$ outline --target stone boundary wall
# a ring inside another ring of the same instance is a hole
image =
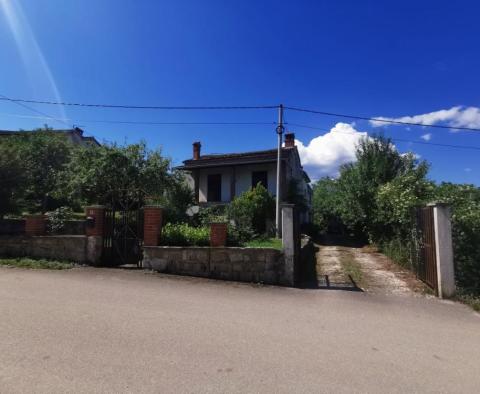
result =
[[[0,256],[7,257],[24,257],[41,258],[72,261],[77,263],[90,264],[94,265],[99,263],[102,251],[102,237],[89,237],[82,235],[55,235],[53,236],[35,236],[31,237],[25,236],[0,236]]]
[[[268,248],[217,247],[185,247],[163,246],[144,246],[143,267],[165,273],[246,282],[251,282],[277,285],[294,286],[285,274],[285,263],[284,254],[280,250]]]

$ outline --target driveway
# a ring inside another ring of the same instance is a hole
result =
[[[66,271],[27,270],[0,268],[0,393],[70,393],[262,392],[379,392],[427,392],[476,393],[480,384],[480,316],[464,306],[435,299],[335,290],[305,290],[222,282],[145,273],[133,270],[79,268]]]

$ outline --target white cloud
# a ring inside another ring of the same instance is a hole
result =
[[[431,133],[427,133],[427,134],[422,135],[420,138],[426,141],[430,141],[432,137],[432,134]]]
[[[343,123],[337,123],[328,133],[314,138],[305,146],[301,141],[296,140],[296,144],[301,158],[302,163],[311,178],[315,180],[325,176],[338,176],[340,165],[355,161],[355,149],[361,139],[367,136],[367,132],[358,132],[351,124]]]
[[[480,108],[476,107],[470,107],[456,106],[449,109],[444,109],[424,114],[409,116],[404,116],[396,118],[382,117],[376,117],[376,119],[412,123],[417,123],[425,125],[443,123],[448,126],[459,127],[480,128]],[[390,123],[387,123],[375,120],[369,122],[375,127],[386,126]]]

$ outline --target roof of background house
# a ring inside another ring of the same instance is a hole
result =
[[[199,168],[223,166],[245,164],[251,164],[277,162],[277,149],[271,149],[269,150],[255,151],[238,153],[214,154],[201,155],[199,159],[190,159],[183,161],[184,165],[176,168],[183,170],[197,169]],[[293,149],[289,148],[282,148],[282,159],[286,159]]]
[[[92,144],[95,145],[100,146],[100,143],[92,136],[83,136],[84,131],[77,127],[70,129],[61,129],[41,130],[44,131],[62,134],[69,138],[71,142],[75,144],[88,145]],[[9,136],[30,133],[38,131],[36,130],[21,130],[17,131],[9,130],[0,130],[0,137],[5,136]]]

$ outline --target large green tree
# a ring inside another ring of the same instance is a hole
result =
[[[7,213],[17,213],[20,209],[19,199],[22,198],[26,183],[26,171],[25,164],[22,160],[19,153],[18,146],[11,139],[3,138],[0,141],[0,218]]]
[[[379,211],[377,195],[381,187],[407,174],[415,174],[413,178],[424,178],[428,166],[424,163],[418,163],[412,154],[403,155],[398,152],[390,139],[382,136],[377,136],[373,138],[366,138],[361,141],[356,152],[356,162],[345,165],[341,168],[338,183],[338,189],[340,200],[339,210],[343,221],[358,233],[366,235],[370,240],[374,241],[382,238],[385,233],[385,222],[379,219]]]
[[[19,174],[10,186],[9,194],[14,201],[10,206],[9,210],[24,210],[32,212],[44,212],[49,209],[55,208],[63,203],[58,198],[63,193],[59,189],[58,180],[70,161],[75,146],[61,134],[55,133],[46,127],[35,131],[21,133],[3,138],[2,144],[5,156],[3,160],[9,160],[8,170],[11,174],[5,177],[12,182],[12,174]]]
[[[341,225],[339,214],[339,207],[340,205],[338,189],[338,180],[328,177],[324,177],[316,182],[313,186],[313,192],[312,203],[314,222],[318,227],[322,231],[334,230],[335,227],[338,231],[340,229]]]
[[[144,142],[122,146],[114,144],[80,149],[75,152],[66,172],[63,177],[63,183],[71,201],[79,201],[82,205],[95,203],[100,204],[110,204],[115,201],[148,201],[166,203],[173,199],[188,199],[188,197],[180,196],[182,191],[180,175],[171,171],[171,161],[167,158],[163,157],[160,150],[149,150]]]

